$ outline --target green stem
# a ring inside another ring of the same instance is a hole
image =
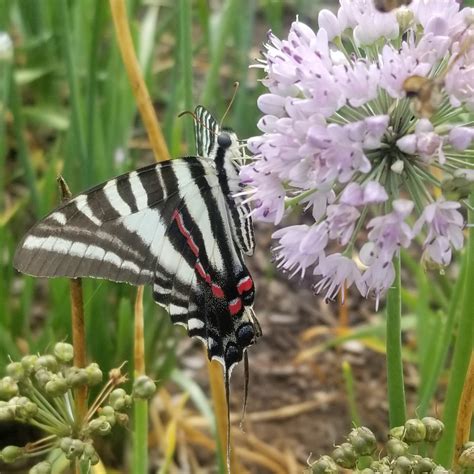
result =
[[[148,471],[148,400],[134,399],[134,421],[133,444],[133,474],[146,474]]]
[[[58,26],[60,30],[64,57],[65,59],[67,76],[70,94],[73,131],[73,138],[79,159],[80,169],[82,173],[82,186],[89,185],[90,173],[90,164],[91,160],[88,160],[86,149],[86,141],[82,118],[80,94],[78,80],[78,75],[75,64],[73,43],[72,36],[71,14],[68,2],[62,1],[58,2]]]
[[[454,452],[456,424],[459,404],[470,359],[473,346],[474,319],[472,315],[474,304],[474,227],[470,226],[467,251],[465,257],[466,261],[466,270],[464,284],[464,293],[463,302],[461,307],[456,340],[454,346],[454,350],[444,407],[443,421],[445,425],[445,432],[436,449],[435,458],[437,463],[447,466],[451,464]],[[474,225],[474,211],[469,210],[469,222]],[[472,210],[474,206],[474,193],[471,193],[469,202]]]
[[[14,77],[14,70],[13,66],[10,70],[10,101],[13,118],[15,137],[17,143],[18,155],[25,173],[26,180],[31,196],[31,205],[37,218],[39,214],[39,204],[40,202],[36,179],[24,133],[24,125],[23,114],[21,106],[21,98],[19,89]]]
[[[389,417],[390,427],[399,426],[404,424],[406,419],[406,409],[403,370],[402,355],[401,332],[401,290],[400,267],[400,256],[394,257],[394,263],[396,275],[394,283],[388,291],[387,300],[387,324],[386,329],[387,375],[389,410]]]
[[[190,0],[179,0],[179,33],[180,55],[180,65],[181,77],[183,82],[184,96],[184,110],[193,110],[193,97],[192,86],[193,82],[192,63],[192,52],[191,33],[192,27],[191,23],[192,3]],[[184,124],[185,139],[189,151],[194,152],[189,148],[194,141],[194,137],[193,128],[191,120],[187,120]]]

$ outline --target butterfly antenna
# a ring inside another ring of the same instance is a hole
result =
[[[243,432],[244,430],[244,426],[247,404],[248,398],[249,376],[249,365],[248,354],[246,350],[244,353],[244,397],[241,418],[240,424],[240,428]]]
[[[234,91],[231,99],[223,116],[220,123],[219,127],[222,128],[222,125],[231,108],[236,97],[236,95],[240,85],[238,81],[234,82]]]
[[[210,128],[201,120],[197,117],[195,113],[191,111],[186,110],[178,114],[178,118],[180,118],[187,114],[192,116],[195,121],[196,122],[200,124],[201,126],[209,131],[213,134],[215,134],[215,131]]]

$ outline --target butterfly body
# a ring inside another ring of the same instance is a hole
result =
[[[253,312],[254,285],[242,256],[253,252],[254,240],[250,209],[235,194],[241,191],[238,172],[241,155],[239,142],[233,131],[222,131],[206,109],[197,107],[195,128],[198,156],[177,159],[148,166],[112,179],[78,195],[52,212],[30,230],[17,249],[13,265],[21,272],[36,276],[95,277],[134,284],[152,286],[154,300],[168,310],[173,323],[184,325],[190,336],[199,338],[206,344],[209,357],[220,361],[228,373],[242,358],[246,349],[261,333]]]

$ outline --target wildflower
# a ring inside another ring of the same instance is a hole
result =
[[[254,160],[241,171],[241,180],[249,186],[256,218],[279,225],[289,210],[302,209],[312,216],[313,222],[281,228],[272,235],[278,242],[274,250],[279,267],[291,274],[305,275],[311,267],[316,278],[315,289],[330,299],[354,283],[363,296],[375,295],[377,303],[395,280],[394,260],[401,248],[408,248],[418,235],[424,243],[423,259],[442,267],[451,263],[452,251],[462,249],[464,220],[460,209],[462,202],[448,200],[444,192],[459,185],[466,191],[474,179],[474,130],[465,113],[474,107],[474,9],[461,7],[455,0],[436,2],[413,0],[409,6],[383,13],[377,11],[370,0],[340,0],[340,7],[336,14],[324,9],[319,14],[317,32],[298,20],[293,23],[286,39],[279,39],[270,32],[260,66],[265,72],[263,83],[267,89],[257,103],[264,116],[257,122],[261,134],[247,141]],[[358,231],[365,228],[365,243]],[[358,255],[359,266],[351,259]]]

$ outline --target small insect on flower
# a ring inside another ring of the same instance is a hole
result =
[[[474,110],[474,8],[463,8],[454,0],[375,1],[363,0],[341,0],[337,14],[325,9],[319,13],[317,31],[299,21],[293,23],[286,39],[280,39],[270,32],[263,57],[257,66],[263,69],[266,91],[256,102],[264,115],[257,124],[261,134],[250,139],[248,145],[254,161],[241,169],[241,180],[250,187],[250,200],[254,201],[253,216],[282,227],[272,235],[278,242],[275,249],[277,265],[291,275],[314,275],[316,292],[330,299],[354,284],[363,296],[375,296],[376,304],[393,283],[396,274],[393,262],[402,248],[409,248],[416,236],[423,242],[422,264],[440,269],[452,261],[453,251],[462,249],[464,238],[463,196],[471,190],[474,179],[474,128],[467,112]],[[308,212],[304,225],[284,226],[285,214],[291,212]]]

